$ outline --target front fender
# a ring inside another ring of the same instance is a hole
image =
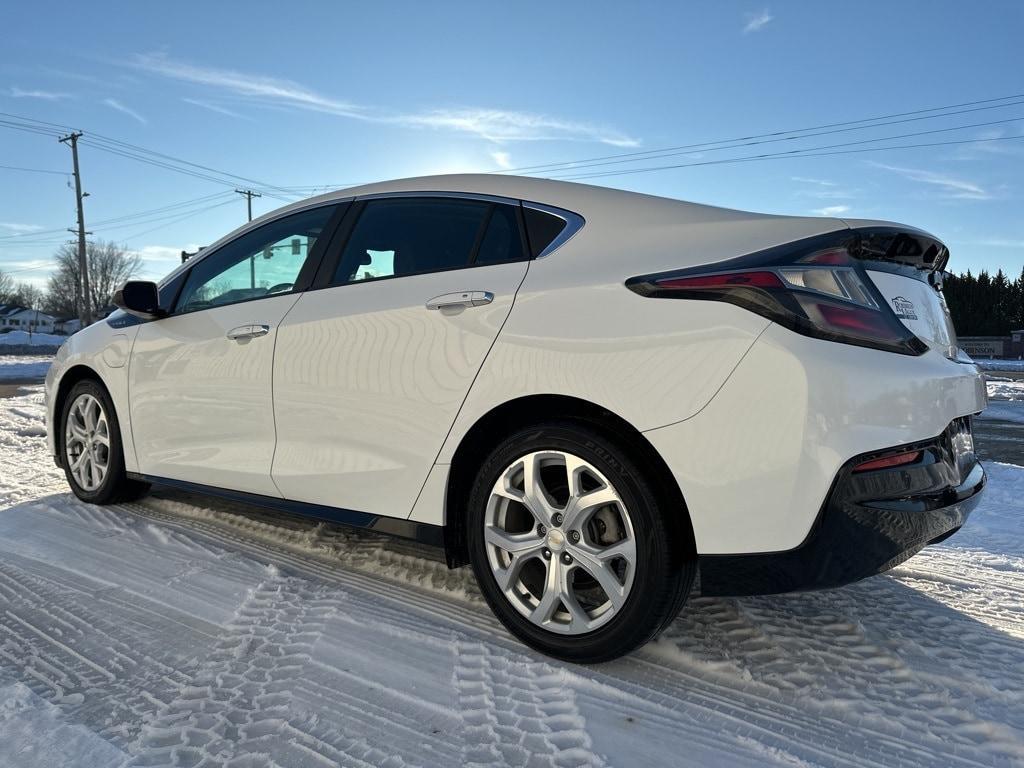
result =
[[[137,333],[137,327],[114,329],[104,322],[98,322],[71,336],[59,349],[45,379],[45,399],[48,449],[55,458],[59,455],[58,425],[64,395],[73,383],[88,375],[96,378],[105,386],[113,401],[118,417],[127,471],[137,471],[138,467],[132,435],[128,394],[128,374],[131,350]]]

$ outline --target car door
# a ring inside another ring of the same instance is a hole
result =
[[[280,324],[312,277],[331,228],[337,222],[337,205],[317,207],[288,215],[251,230],[200,259],[188,273],[169,317],[142,324],[134,344],[129,371],[131,422],[140,472],[146,475],[259,494],[280,496],[271,478],[271,464],[276,438],[271,394],[274,346]]]
[[[274,366],[274,404],[279,434],[272,475],[283,494],[290,499],[394,517],[407,517],[475,377],[510,310],[529,263],[518,204],[475,199],[400,196],[356,201],[338,237],[345,242],[333,259],[326,258],[315,287],[301,297],[280,328]]]

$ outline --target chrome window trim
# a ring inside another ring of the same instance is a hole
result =
[[[520,204],[520,199],[477,193],[469,193],[445,191],[396,191],[390,192],[371,193],[357,196],[355,199],[359,201],[367,201],[377,199],[400,198],[451,198],[511,205],[516,205]]]
[[[522,201],[523,208],[528,208],[555,216],[564,220],[566,225],[556,238],[535,258],[539,259],[545,258],[562,246],[578,233],[586,223],[584,217],[576,213],[560,208],[534,202]]]

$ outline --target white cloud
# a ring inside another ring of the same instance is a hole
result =
[[[144,117],[136,111],[116,100],[112,98],[107,98],[102,101],[103,103],[108,106],[131,117],[144,125],[148,122],[145,117]]]
[[[19,234],[36,232],[44,228],[39,225],[26,224],[14,222],[0,222],[0,228]]]
[[[251,119],[218,104],[198,99],[188,98],[181,98],[184,102],[224,115],[247,120]]]
[[[808,177],[792,176],[790,180],[802,183],[828,187],[833,187],[837,186],[836,182]]]
[[[363,116],[364,110],[358,106],[323,96],[293,81],[240,72],[235,70],[203,67],[173,60],[162,54],[139,54],[134,57],[134,65],[143,70],[169,78],[228,91],[235,94],[260,100],[343,116],[354,117]]]
[[[640,145],[638,140],[602,127],[537,114],[504,110],[466,108],[462,109],[442,109],[425,112],[377,118],[380,121],[405,125],[447,129],[470,133],[495,142],[547,140],[582,140],[598,142],[618,147],[634,147]]]
[[[850,211],[850,206],[846,205],[834,205],[832,206],[827,206],[819,209],[811,210],[814,215],[826,217],[837,217]]]
[[[139,255],[143,262],[143,268],[141,276],[158,279],[168,274],[181,263],[181,251],[195,252],[199,248],[198,244],[190,243],[183,246],[148,245],[134,251]]]
[[[164,77],[226,92],[264,105],[306,110],[371,122],[421,128],[441,129],[467,133],[498,143],[504,142],[554,139],[598,142],[620,147],[639,146],[638,140],[606,127],[534,113],[472,107],[435,109],[408,113],[390,112],[329,97],[294,81],[232,70],[200,66],[174,60],[161,53],[136,55],[130,63],[136,68]]]
[[[509,152],[496,151],[491,153],[491,157],[500,169],[510,169],[512,165]]]
[[[899,174],[905,178],[939,188],[943,197],[955,199],[965,199],[986,200],[992,198],[992,194],[978,184],[974,182],[930,171],[893,166],[873,161],[868,162],[873,166]]]
[[[801,196],[824,200],[837,199],[849,199],[855,197],[858,190],[852,190],[841,188],[837,182],[810,177],[792,176],[791,180],[805,186],[795,193]]]
[[[70,94],[58,92],[53,92],[35,89],[26,90],[15,86],[9,89],[9,96],[16,98],[30,98],[53,101],[71,98]]]
[[[767,9],[766,9],[757,14],[751,13],[745,14],[746,23],[742,30],[744,35],[755,32],[760,30],[775,18]]]

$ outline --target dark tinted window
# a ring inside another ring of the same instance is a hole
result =
[[[488,202],[439,198],[394,198],[368,201],[346,244],[334,280],[334,284],[450,269],[467,266],[490,207]]]
[[[284,217],[244,234],[197,263],[191,270],[177,303],[178,311],[193,311],[291,291],[322,232],[337,207],[325,206]]]
[[[511,206],[497,204],[494,208],[484,237],[481,243],[475,262],[479,264],[494,263],[523,259],[523,247],[517,219],[516,208]]]
[[[530,246],[534,257],[539,256],[561,232],[567,224],[565,220],[557,216],[524,206],[523,212]]]

